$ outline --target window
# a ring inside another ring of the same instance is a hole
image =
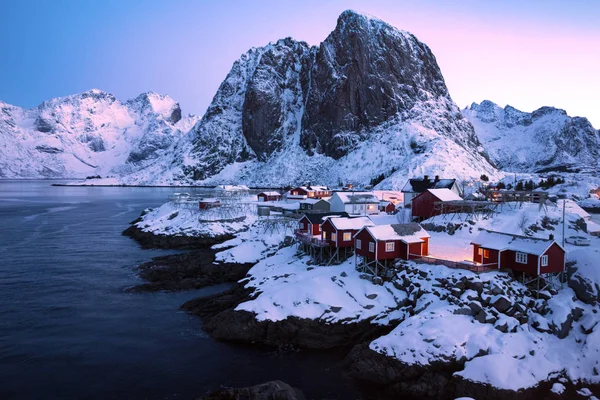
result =
[[[303,222],[299,222],[301,223],[298,225],[300,225],[300,229],[305,229],[305,224]]]
[[[548,266],[548,255],[543,255],[541,258],[541,266],[546,267],[544,266]]]
[[[369,242],[369,252],[374,252],[375,250],[375,243],[373,242]]]
[[[336,242],[337,240],[337,235],[335,234],[331,234],[330,237],[332,241]]]
[[[386,252],[393,252],[395,247],[395,243],[393,242],[387,242],[386,245]]]
[[[356,242],[356,247],[357,249],[361,249],[361,245],[362,243],[360,239],[357,239]]]
[[[346,232],[344,233],[343,234],[343,241],[350,241],[351,239],[351,234],[350,232]]]
[[[488,249],[484,249],[483,253],[483,257],[485,258],[489,258],[490,257],[490,253]]]
[[[483,250],[484,249],[480,248],[478,250],[478,255],[481,256],[483,255]]]
[[[323,240],[326,240],[327,236],[327,232],[325,231],[322,232],[323,238]]]
[[[516,255],[516,262],[519,263],[523,264],[527,264],[528,260],[527,259],[527,254],[525,253],[517,252]]]

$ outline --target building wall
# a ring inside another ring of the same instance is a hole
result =
[[[429,238],[425,237],[426,238],[421,238],[424,242],[422,245],[422,255],[426,256],[429,255]]]
[[[314,204],[312,209],[321,212],[329,212],[330,210],[330,203],[326,201],[322,200],[324,201],[320,201]]]
[[[412,200],[412,213],[413,217],[418,217],[426,219],[434,215],[438,215],[440,213],[433,213],[434,207],[434,202],[440,201],[439,199],[429,192],[427,191],[415,196]]]
[[[482,264],[494,264],[498,265],[499,255],[499,251],[492,249],[487,249],[478,245],[473,245],[473,261]],[[489,250],[489,257],[484,259],[483,255],[478,254],[480,247],[484,250]],[[504,262],[503,262],[501,267],[505,267]]]
[[[565,258],[565,253],[560,247],[557,243],[553,243],[551,247],[543,254],[548,256],[548,266],[544,267],[540,266],[540,271],[542,274],[547,273],[554,273],[563,272],[565,266],[564,262]]]
[[[538,258],[536,255],[528,254],[527,259],[527,264],[517,263],[516,260],[516,252],[511,250],[504,250],[501,255],[501,259],[500,268],[508,268],[513,270],[518,271],[524,272],[530,275],[537,275],[538,262]]]
[[[310,221],[307,219],[309,218],[302,217],[298,222],[298,228],[300,231],[307,232],[310,226]],[[301,224],[304,224],[303,227],[301,227]]]

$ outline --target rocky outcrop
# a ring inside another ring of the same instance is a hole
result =
[[[309,349],[322,349],[349,348],[360,342],[388,333],[395,326],[391,325],[385,326],[374,324],[367,320],[356,323],[329,323],[319,320],[306,319],[290,317],[280,321],[258,321],[253,313],[235,310],[238,304],[251,299],[251,291],[237,284],[233,289],[210,297],[197,299],[185,303],[181,308],[200,317],[204,321],[203,329],[216,339],[231,342],[260,344],[275,347],[290,347]]]
[[[184,253],[157,257],[148,262],[138,266],[139,276],[147,282],[133,287],[129,291],[140,292],[169,291],[191,290],[228,282],[235,282],[245,277],[248,271],[254,264],[243,264],[215,263],[215,251],[209,248]]]
[[[220,243],[233,238],[234,236],[230,234],[211,236],[191,236],[177,235],[155,234],[151,232],[147,232],[135,225],[136,220],[126,229],[121,233],[125,236],[129,236],[139,242],[143,248],[179,249],[186,250],[190,250],[209,247],[215,244]]]
[[[305,400],[305,397],[299,389],[296,389],[284,382],[276,380],[244,388],[226,388],[215,391],[199,399],[201,400]]]

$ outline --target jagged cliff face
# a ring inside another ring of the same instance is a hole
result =
[[[600,160],[600,132],[594,128],[586,118],[568,116],[564,110],[548,107],[543,107],[531,113],[522,112],[510,106],[502,108],[490,101],[484,101],[480,104],[474,103],[463,111],[463,115],[471,121],[481,142],[495,163],[504,170],[520,172],[561,171],[598,171]]]
[[[249,182],[255,184],[282,184],[305,179],[336,183],[340,180],[352,180],[365,183],[383,173],[393,180],[404,179],[406,173],[450,174],[464,176],[495,173],[471,126],[451,99],[436,61],[430,49],[409,33],[400,31],[380,20],[347,10],[340,16],[336,27],[321,45],[313,47],[289,38],[246,52],[233,66],[203,118],[176,148],[177,154],[166,163],[171,166],[181,164],[181,169],[156,166],[153,173],[131,178],[131,182],[148,182],[149,176],[162,176],[163,182]],[[449,150],[457,161],[451,165],[445,162]],[[403,178],[391,176],[395,169]],[[361,171],[361,165],[372,165]]]
[[[161,96],[154,93],[145,93],[125,103],[121,103],[112,95],[95,89],[81,94],[46,101],[36,108],[26,109],[0,103],[0,176],[7,178],[36,178],[83,177],[91,175],[126,174],[140,169],[159,157],[189,128],[186,121],[181,121],[181,110],[178,104],[167,96]]]

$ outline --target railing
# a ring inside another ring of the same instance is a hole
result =
[[[413,254],[409,254],[409,258],[416,262],[434,265],[441,265],[445,266],[449,268],[458,269],[462,269],[467,270],[478,273],[484,272],[488,272],[496,269],[497,264],[477,264],[470,261],[456,261],[441,259],[433,257]]]

